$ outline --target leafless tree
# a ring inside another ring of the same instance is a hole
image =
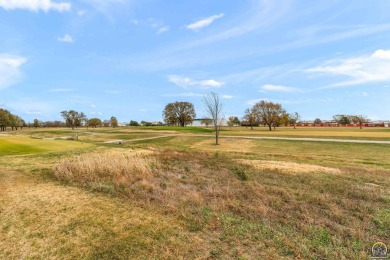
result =
[[[222,124],[224,119],[223,110],[223,105],[220,100],[218,95],[216,93],[212,92],[211,93],[205,96],[204,96],[203,100],[205,107],[206,112],[208,117],[212,118],[212,123],[214,127],[216,140],[216,145],[219,145],[218,140],[220,128]]]

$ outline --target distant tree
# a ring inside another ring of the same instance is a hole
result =
[[[177,102],[167,104],[164,109],[163,114],[164,120],[167,125],[178,125],[183,127],[193,122],[193,120],[196,116],[195,110],[193,104],[189,102],[181,102],[177,101]]]
[[[238,117],[235,116],[233,120],[233,122],[235,126],[239,126],[241,123]]]
[[[88,120],[87,126],[94,128],[95,128],[102,125],[102,123],[101,119],[97,118],[92,118]]]
[[[289,114],[289,123],[290,123],[294,125],[294,129],[296,129],[296,124],[300,121],[301,117],[297,112],[293,112],[295,113]]]
[[[246,109],[244,113],[243,121],[248,125],[249,124],[251,128],[251,130],[253,130],[253,126],[257,124],[257,121],[258,117],[255,109],[251,108],[253,109]]]
[[[110,120],[110,125],[115,128],[118,127],[118,121],[116,117],[112,116]]]
[[[253,109],[255,110],[257,115],[261,121],[269,127],[269,131],[271,131],[273,126],[281,116],[284,112],[283,108],[282,108],[281,104],[277,103],[269,102],[262,100],[261,101],[254,105]]]
[[[85,122],[87,118],[83,112],[78,112],[74,110],[71,110],[67,111],[63,111],[62,110],[61,115],[65,120],[66,126],[72,128],[73,131],[75,127],[77,127],[81,126],[83,122]]]
[[[368,119],[366,116],[361,115],[352,115],[351,117],[353,122],[357,124],[359,124],[360,128],[361,130],[362,128],[363,123],[365,123],[369,120]]]
[[[342,114],[338,114],[340,115],[334,115],[333,117],[334,121],[335,121],[340,124],[350,124],[351,122],[351,116]]]
[[[132,126],[139,126],[139,123],[136,121],[131,120],[129,125]]]
[[[63,122],[59,121],[47,121],[43,122],[43,125],[46,127],[61,127],[66,126]]]
[[[317,118],[314,120],[314,124],[321,124],[322,122],[320,118]]]
[[[276,121],[276,122],[273,124],[275,129],[275,126],[279,126],[282,125],[287,126],[290,120],[290,116],[292,115],[288,114],[284,109],[278,117]]]
[[[34,119],[33,122],[33,127],[36,128],[40,127],[40,124],[38,119]]]
[[[216,145],[219,145],[218,140],[220,128],[222,124],[224,119],[223,110],[223,105],[220,100],[218,95],[216,93],[212,92],[211,93],[205,96],[204,95],[203,101],[204,103],[207,116],[211,118],[214,126],[216,141]]]
[[[153,123],[151,122],[145,121],[141,121],[141,125],[144,126],[153,126]]]
[[[234,118],[235,120],[234,116],[230,116],[228,119],[227,123],[230,128],[231,131],[231,127],[234,126]]]
[[[10,122],[10,117],[11,113],[7,110],[3,109],[0,109],[0,127],[1,131],[6,131],[7,126],[9,126]]]
[[[213,120],[212,122],[212,119],[208,118],[204,118],[201,120],[201,124],[207,125],[205,126],[207,127],[212,124]]]
[[[23,119],[16,115],[9,114],[11,115],[9,117],[10,121],[10,125],[13,131],[15,127],[15,130],[18,130],[19,127],[23,128],[24,123]]]
[[[102,124],[104,128],[105,127],[109,127],[110,125],[110,121],[108,120],[104,120]]]

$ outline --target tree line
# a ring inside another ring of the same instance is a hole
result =
[[[252,107],[245,110],[244,115],[241,122],[237,116],[231,116],[226,121],[227,125],[231,127],[237,125],[249,126],[252,128],[261,124],[268,126],[270,131],[277,126],[291,124],[293,124],[295,129],[296,124],[300,119],[300,115],[296,112],[288,114],[281,104],[261,100]],[[163,114],[164,122],[168,125],[181,126],[183,127],[192,123],[196,116],[195,110],[193,104],[189,102],[178,101],[173,103],[168,103],[163,110]],[[210,125],[222,124],[222,120],[224,120],[222,113],[222,105],[218,97],[214,92],[209,95],[205,96],[204,100],[205,107],[208,114],[208,117],[202,119],[201,123],[207,126]],[[221,114],[220,122],[215,122],[218,113]]]
[[[6,131],[7,127],[11,127],[12,130],[18,130],[18,128],[22,128],[27,125],[26,124],[24,120],[20,117],[11,113],[10,111],[4,109],[0,109],[0,131]]]

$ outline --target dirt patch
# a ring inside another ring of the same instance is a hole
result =
[[[341,173],[341,170],[333,168],[315,165],[298,163],[281,161],[273,161],[253,160],[239,159],[238,162],[251,166],[256,169],[263,170],[276,170],[282,173],[294,174],[309,173],[317,172],[324,173],[331,173],[336,174]]]

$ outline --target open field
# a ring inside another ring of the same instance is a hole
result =
[[[263,140],[232,138],[221,138],[221,145],[215,146],[212,138],[196,134],[213,134],[207,129],[188,128],[184,131],[162,127],[158,128],[79,129],[74,132],[67,129],[28,129],[0,134],[0,258],[130,259],[173,258],[260,259],[369,259],[369,247],[377,241],[390,242],[390,145],[322,142],[308,142],[285,140]],[[388,140],[390,132],[386,129],[325,129],[279,129],[270,133],[262,129],[226,128],[222,133],[226,135],[259,135],[346,138]],[[79,141],[43,139],[73,136],[78,132]],[[139,140],[116,145],[103,142],[117,140]],[[181,133],[157,139],[138,139]]]

